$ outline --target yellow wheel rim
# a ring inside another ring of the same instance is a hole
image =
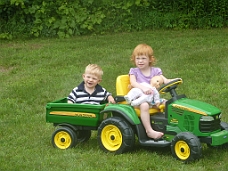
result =
[[[185,141],[178,141],[175,145],[175,152],[179,159],[183,160],[187,160],[185,159],[189,158],[190,154],[190,149],[188,145]]]
[[[111,151],[115,151],[119,149],[121,147],[122,143],[122,136],[121,132],[118,127],[117,127],[113,125],[108,125],[104,127],[101,133],[101,140],[103,145],[107,150]]]
[[[71,136],[66,132],[62,131],[61,131],[57,133],[56,133],[54,137],[54,142],[57,147],[61,149],[67,149],[69,146],[70,148],[70,146],[72,142]]]

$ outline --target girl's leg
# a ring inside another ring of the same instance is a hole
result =
[[[131,104],[131,101],[135,99],[141,95],[142,94],[143,94],[141,90],[138,88],[132,88],[128,93],[128,94],[124,96],[124,97],[128,104]]]
[[[151,126],[150,119],[149,108],[149,104],[146,102],[145,102],[141,104],[140,107],[140,116],[145,129],[148,137],[153,139],[157,139],[161,138],[164,134],[161,132],[154,131]]]
[[[147,95],[143,95],[145,94],[142,95],[138,98],[134,100],[132,100],[131,105],[134,106],[138,106],[143,103],[146,102],[147,102]]]

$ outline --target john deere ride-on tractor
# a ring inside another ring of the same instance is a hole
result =
[[[123,96],[127,94],[129,82],[129,75],[122,75],[117,77],[116,84],[117,95],[115,98],[117,104],[109,104],[105,103],[100,105],[76,104],[68,104],[66,98],[51,102],[46,105],[46,121],[53,124],[56,128],[52,136],[52,145],[60,149],[65,149],[73,147],[78,143],[81,143],[89,140],[92,130],[96,130],[98,143],[101,149],[106,152],[111,152],[116,154],[120,154],[129,151],[134,147],[136,135],[140,145],[144,146],[159,147],[165,147],[170,146],[173,156],[181,161],[188,162],[198,159],[202,156],[202,143],[206,143],[210,146],[222,146],[228,144],[228,124],[221,121],[221,111],[216,107],[204,102],[187,98],[185,95],[177,95],[176,88],[182,83],[182,79],[177,79],[161,87],[159,92],[162,94],[170,92],[171,98],[167,101],[165,106],[161,105],[159,109],[150,109],[151,124],[154,130],[165,133],[162,139],[156,140],[150,139],[147,135],[140,119],[140,110],[125,103]]]

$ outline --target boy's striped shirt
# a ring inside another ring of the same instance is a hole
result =
[[[74,103],[92,104],[100,104],[100,102],[105,101],[106,101],[108,96],[112,94],[108,92],[107,92],[105,88],[104,88],[98,84],[96,85],[95,90],[92,94],[87,93],[84,87],[84,80],[80,85],[74,88],[67,98],[69,100],[73,102]]]

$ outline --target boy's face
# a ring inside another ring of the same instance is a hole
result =
[[[89,88],[93,88],[94,87],[101,82],[101,78],[100,78],[97,76],[93,74],[86,73],[84,74],[83,75],[83,79],[85,83],[85,86]]]
[[[151,85],[157,89],[160,88],[163,83],[163,81],[162,77],[158,76],[154,76],[156,77],[153,77],[151,81]]]

